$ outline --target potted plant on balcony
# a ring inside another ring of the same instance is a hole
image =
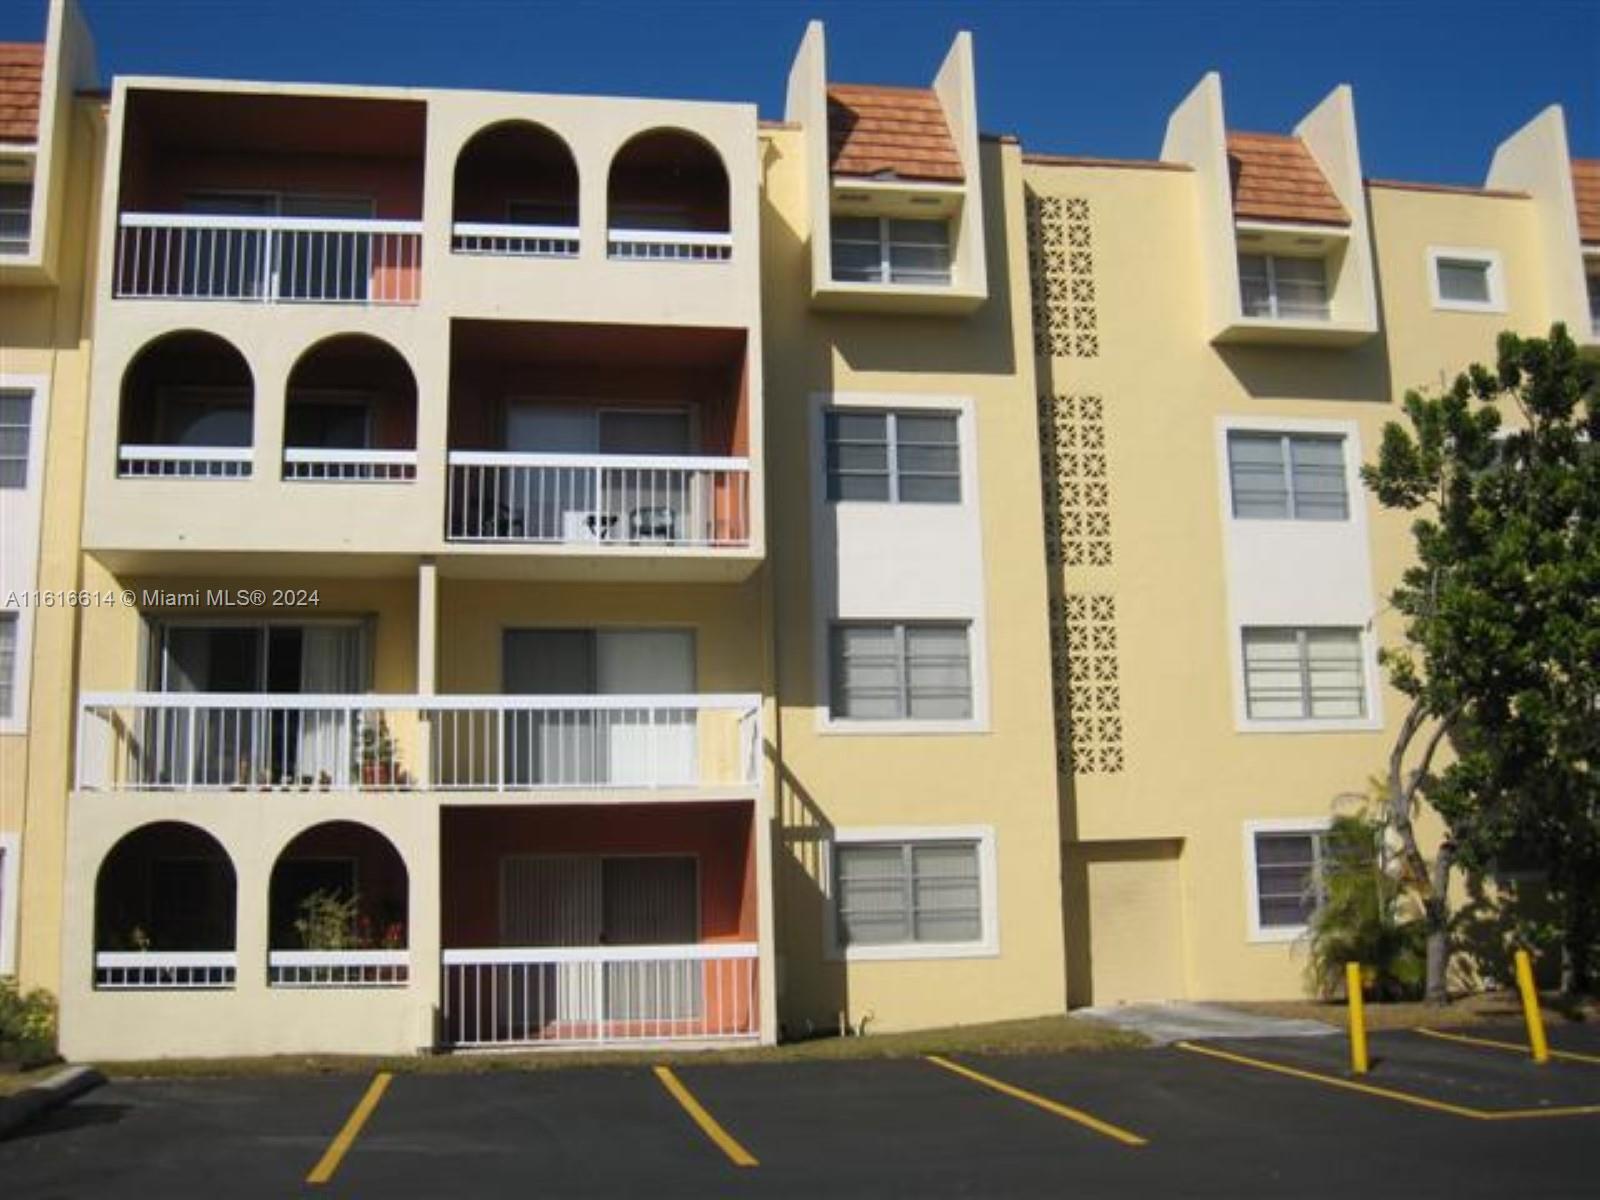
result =
[[[380,716],[376,724],[363,724],[360,735],[357,767],[361,784],[366,787],[403,786],[409,782],[409,777],[399,763],[397,747],[384,719]]]
[[[347,897],[338,891],[319,889],[306,896],[298,905],[300,916],[294,921],[294,928],[305,950],[348,950],[362,948],[362,943],[358,929],[360,902],[358,894],[352,893]]]

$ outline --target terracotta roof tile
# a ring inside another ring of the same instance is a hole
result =
[[[932,89],[902,88],[838,84],[828,88],[830,168],[835,175],[867,177],[890,174],[895,178],[962,183],[965,174],[940,103]]]
[[[44,46],[38,43],[18,43],[0,42],[0,141],[36,142],[43,68]]]
[[[1582,243],[1600,243],[1600,159],[1573,159],[1571,164],[1580,236]]]
[[[1227,144],[1235,218],[1346,225],[1351,221],[1307,147],[1299,137],[1270,134],[1228,132]]]

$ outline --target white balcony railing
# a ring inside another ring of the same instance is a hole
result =
[[[334,482],[400,482],[415,480],[418,454],[415,450],[382,450],[303,448],[287,447],[284,451],[283,479],[293,481]]]
[[[242,479],[251,476],[253,451],[250,447],[222,447],[142,444],[124,444],[119,447],[118,475],[125,478],[214,479]]]
[[[237,969],[237,954],[231,951],[182,952],[133,951],[131,952],[96,952],[94,986],[101,990],[133,990],[226,989],[234,986]]]
[[[722,262],[731,260],[733,242],[732,233],[723,232],[674,231],[613,228],[608,230],[608,256],[613,259],[663,261]]]
[[[450,451],[447,539],[459,541],[714,547],[746,546],[750,539],[749,461],[745,458],[637,456]]]
[[[569,258],[577,256],[580,244],[578,227],[472,222],[455,222],[452,227],[452,249],[453,253],[490,256],[547,257]]]
[[[277,988],[364,988],[405,986],[409,980],[409,952],[403,949],[393,950],[269,951],[269,986]]]
[[[591,948],[448,949],[443,952],[444,986],[443,1023],[446,1043],[461,1047],[756,1039],[759,1035],[757,946],[753,942],[675,946],[614,946]]]
[[[510,791],[552,789],[744,789],[759,780],[761,741],[758,695],[491,696],[295,695],[136,692],[83,694],[80,703],[76,784],[81,791]]]
[[[121,213],[112,293],[117,297],[198,300],[229,300],[412,305],[420,301],[421,221],[151,213]]]

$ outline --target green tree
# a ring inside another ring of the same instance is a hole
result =
[[[1363,479],[1384,507],[1419,513],[1412,527],[1417,558],[1390,597],[1405,622],[1405,643],[1382,654],[1392,684],[1412,701],[1393,746],[1385,788],[1388,825],[1397,843],[1404,880],[1421,902],[1428,937],[1426,995],[1444,1001],[1449,953],[1447,887],[1453,863],[1481,873],[1513,847],[1537,855],[1564,910],[1565,986],[1582,991],[1592,984],[1590,957],[1600,899],[1600,457],[1595,363],[1582,357],[1559,323],[1545,340],[1501,334],[1495,370],[1473,364],[1442,396],[1408,392],[1403,403],[1409,424],[1387,424],[1376,463],[1363,468]],[[1412,819],[1423,802],[1441,814],[1449,834],[1430,862],[1418,845]],[[1436,770],[1435,757],[1448,738],[1454,759]]]

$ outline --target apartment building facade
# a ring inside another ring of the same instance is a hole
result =
[[[1590,326],[1599,238],[1594,171],[1571,160],[1556,109],[1505,143],[1484,189],[1429,189],[1364,179],[1350,91],[1339,88],[1289,135],[1230,135],[1214,76],[1178,108],[1159,163],[1056,158],[980,132],[970,36],[959,35],[926,88],[830,81],[823,26],[812,23],[792,64],[781,122],[741,104],[129,77],[90,97],[71,4],[54,0],[40,63],[76,123],[60,195],[31,220],[60,223],[57,281],[7,272],[2,312],[38,314],[5,327],[5,371],[50,379],[49,469],[27,570],[92,602],[40,612],[14,656],[32,698],[27,742],[5,733],[0,869],[0,926],[23,930],[14,969],[60,994],[63,1050],[80,1058],[774,1039],[1033,1016],[1092,1001],[1298,994],[1297,938],[1315,896],[1318,829],[1381,762],[1400,713],[1374,658],[1395,631],[1380,598],[1405,561],[1406,530],[1367,502],[1355,474],[1402,391],[1491,354],[1496,331]]]
[[[0,46],[0,973],[52,985],[59,971],[59,932],[63,903],[58,867],[65,845],[65,804],[70,775],[74,697],[75,611],[53,599],[76,586],[82,485],[80,451],[88,385],[92,277],[87,272],[87,234],[96,208],[103,130],[97,103],[77,98],[95,79],[93,44],[74,7],[52,5],[39,43]]]

